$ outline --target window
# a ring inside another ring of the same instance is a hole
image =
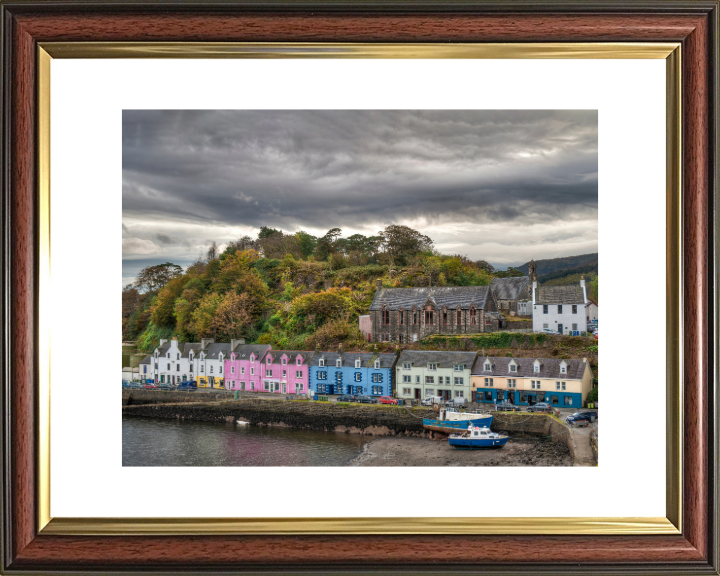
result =
[[[508,379],[507,382],[507,387],[510,388],[516,388],[517,386],[516,379]]]
[[[373,374],[372,377],[372,382],[378,383],[382,382],[382,375],[380,374]]]
[[[302,378],[303,374],[303,372],[301,371],[296,371],[296,378]]]
[[[171,369],[171,365],[169,362],[167,365],[167,369],[169,370]]]
[[[176,368],[179,373],[180,369],[179,363]]]
[[[406,362],[401,366],[406,370],[410,370],[411,368],[411,364],[407,362]]]
[[[577,314],[577,305],[572,305],[572,314]]]
[[[460,371],[460,372],[464,370],[464,365],[454,365],[454,370],[456,371]]]
[[[231,366],[231,374],[234,374],[235,372],[235,366]]]
[[[464,385],[464,378],[460,377],[455,377],[454,380],[455,385],[460,385],[460,386]]]
[[[485,391],[483,397],[484,395],[484,400],[490,402],[488,401],[492,401],[492,392],[490,391]]]
[[[222,363],[219,367],[219,373],[222,373],[223,371]]]
[[[282,377],[285,378],[286,378],[287,374],[287,371],[286,370],[282,370]]]
[[[404,313],[403,311],[399,311],[398,314],[399,323],[400,325],[404,325]]]
[[[302,360],[299,356],[296,361],[296,365],[300,366],[302,364]]]
[[[417,325],[418,321],[418,315],[416,311],[414,311],[413,314],[413,325]]]
[[[416,377],[416,383],[419,384],[420,384],[420,377],[418,374]]]
[[[281,360],[281,364],[284,365],[288,364],[287,363],[287,359],[286,358],[282,358]]]
[[[561,382],[561,388],[563,391],[566,390],[566,382]]]
[[[167,356],[168,360],[170,358],[170,354],[168,351]]]
[[[192,374],[193,370],[193,366],[192,363],[189,367],[189,370]]]
[[[565,365],[561,365],[560,368],[560,372],[564,374],[566,373],[566,367]]]
[[[513,364],[510,364],[509,366],[510,372],[517,372],[517,366]]]
[[[254,375],[254,367],[251,367],[251,375]]]
[[[390,315],[389,310],[383,310],[382,313],[382,325],[386,325],[390,324]]]
[[[327,378],[327,372],[325,371],[321,371],[317,373],[317,375],[319,380],[326,380]]]
[[[403,388],[402,390],[402,394],[405,395],[410,395],[411,393],[411,388]]]
[[[428,370],[437,370],[437,364],[433,363],[429,363],[428,366]]]
[[[427,310],[429,311],[425,311],[425,324],[428,325],[432,325],[434,322],[434,316],[433,311]]]
[[[264,381],[264,390],[267,391],[269,390],[269,383],[266,381]]]
[[[548,314],[548,305],[543,305],[543,314]]]
[[[356,359],[355,362],[355,368],[360,368],[361,366],[361,361],[360,359]]]
[[[484,368],[486,371],[490,371],[491,369],[491,364],[489,363],[485,363]]]
[[[144,365],[143,368],[143,372],[146,373],[147,373],[147,365]]]
[[[272,358],[270,357],[268,357],[266,362],[268,363],[266,364],[271,364],[272,362]]]
[[[463,397],[463,391],[456,391],[455,393],[455,397],[458,398]]]
[[[556,390],[560,390],[560,384],[561,384],[560,382],[556,382]]]
[[[564,405],[567,406],[571,406],[572,404],[572,397],[570,396],[564,396]]]
[[[411,376],[409,375],[404,375],[403,378],[403,383],[411,383]]]
[[[578,325],[575,323],[572,324],[572,329],[573,331],[577,331],[578,329]]]
[[[444,310],[442,314],[443,320],[443,325],[447,325],[448,323],[448,315],[447,311]]]
[[[341,367],[342,365],[342,361],[341,359],[337,359],[336,362],[336,367]]]
[[[356,372],[354,376],[355,376],[355,380],[356,382],[360,382],[362,381],[362,377],[360,372]]]
[[[562,305],[558,305],[558,314],[562,314]]]
[[[549,328],[549,324],[548,323],[544,323],[543,326],[544,330],[545,329]]]
[[[180,359],[180,355],[181,354],[177,353],[177,358],[175,359],[179,360]]]
[[[268,377],[272,377],[273,375],[273,371],[269,369],[267,369],[266,372],[266,376]]]
[[[457,310],[456,319],[456,323],[457,325],[461,325],[462,323],[462,314],[461,310]]]
[[[557,396],[552,396],[551,399],[551,404],[555,404],[555,405],[559,404],[559,401]]]
[[[493,378],[485,378],[485,386],[488,387],[493,385]]]
[[[319,361],[319,365],[320,367],[324,367],[325,365],[325,361],[324,359],[320,359]]]
[[[372,389],[372,394],[375,395],[381,395],[382,393],[382,387],[380,386],[373,386]]]
[[[426,376],[425,379],[425,384],[434,384],[434,376]]]
[[[204,365],[201,365],[200,368],[200,372],[204,372]]]
[[[541,383],[540,381],[536,381],[536,389],[539,390],[541,389]]]
[[[399,337],[399,343],[402,344],[404,343],[405,339],[404,335],[402,334],[400,334]]]
[[[537,362],[535,365],[534,363],[534,372],[537,373],[540,371],[540,366]]]
[[[472,325],[476,325],[477,323],[477,316],[476,311],[473,307],[473,309],[470,309],[470,324]]]
[[[380,360],[375,359],[374,368],[376,369],[380,369]]]
[[[241,367],[240,369],[240,373],[243,374],[245,374],[245,367]]]

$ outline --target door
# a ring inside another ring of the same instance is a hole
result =
[[[415,398],[416,400],[420,400],[422,399],[421,394],[422,390],[419,388],[415,388]]]
[[[563,334],[563,324],[558,324],[558,333]]]
[[[536,396],[537,395],[532,394],[528,394],[528,404],[531,406],[535,405],[537,403]]]

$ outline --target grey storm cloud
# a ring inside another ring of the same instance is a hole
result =
[[[532,223],[559,224],[555,230],[549,225],[547,233],[562,236],[562,224],[574,221],[596,221],[598,201],[598,114],[594,111],[186,111],[126,110],[123,114],[123,220],[144,239],[162,246],[184,243],[193,247],[193,240],[169,225],[144,236],[142,223],[182,223],[199,226],[207,224],[228,230],[256,229],[265,224],[287,231],[322,230],[337,227],[375,233],[389,223],[422,223],[425,233],[433,237],[433,228],[455,224],[522,226]],[[463,238],[472,247],[472,229]]]

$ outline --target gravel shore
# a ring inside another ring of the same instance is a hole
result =
[[[521,438],[509,440],[504,448],[488,450],[458,450],[451,447],[446,440],[432,440],[424,438],[384,437],[368,443],[363,452],[352,462],[350,466],[573,466],[572,458],[567,446],[542,439],[531,439]]]

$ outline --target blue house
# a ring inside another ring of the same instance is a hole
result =
[[[326,352],[316,352],[310,362],[310,389],[316,394],[345,394],[378,396],[390,396],[393,391],[394,366],[397,358],[394,354],[362,353]]]

